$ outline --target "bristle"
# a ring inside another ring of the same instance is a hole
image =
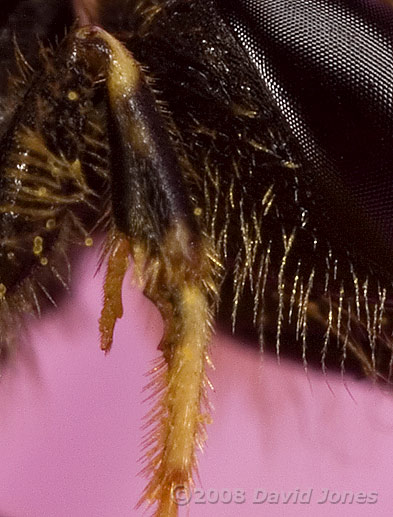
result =
[[[294,277],[293,285],[291,294],[289,311],[288,314],[288,321],[290,325],[292,321],[292,315],[295,304],[297,292],[297,289],[299,281],[299,274],[301,266],[301,259],[299,259]]]
[[[327,328],[325,334],[324,342],[323,344],[321,356],[321,360],[322,370],[325,375],[326,371],[326,359],[328,350],[328,346],[331,335],[333,328],[333,308],[332,303],[331,296],[328,297],[329,303],[329,311],[327,321]]]
[[[351,315],[352,311],[350,302],[348,302],[347,307],[347,324],[346,331],[342,347],[342,352],[340,364],[340,368],[342,377],[345,371],[345,363],[347,356],[347,349],[349,337],[351,334]]]
[[[344,289],[343,282],[341,282],[339,296],[338,312],[337,319],[337,344],[338,348],[340,346],[341,338],[341,325],[342,321],[343,301],[345,292]]]
[[[280,345],[281,329],[284,312],[284,294],[285,288],[284,277],[285,267],[287,262],[288,256],[291,250],[295,237],[295,228],[288,237],[283,230],[282,236],[283,240],[284,251],[281,262],[278,275],[278,284],[277,289],[279,298],[278,311],[277,323],[276,340],[276,350],[277,358],[279,361],[280,351]],[[304,312],[304,308],[302,314],[302,316]]]
[[[19,46],[15,34],[13,40],[14,45],[15,63],[17,67],[17,70],[21,77],[22,77],[23,81],[27,81],[31,76],[34,71],[33,67],[29,64],[27,60],[23,54]]]

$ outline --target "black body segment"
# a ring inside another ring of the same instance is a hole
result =
[[[75,54],[86,63],[94,63],[94,67],[105,77],[108,102],[108,130],[112,176],[111,182],[113,215],[115,224],[120,231],[137,240],[143,240],[145,244],[158,250],[171,226],[181,221],[189,227],[197,239],[198,230],[184,180],[186,160],[180,146],[175,147],[169,135],[170,121],[156,101],[153,91],[139,64],[120,42],[100,28],[88,28],[78,29],[75,35],[74,43]],[[183,156],[183,170],[180,164]]]
[[[26,86],[22,79],[24,75],[38,66],[40,61],[39,54],[41,46],[56,45],[63,39],[67,29],[73,22],[72,4],[68,1],[60,3],[56,0],[3,0],[1,4],[0,19],[0,65],[1,69],[0,80],[0,135],[8,122],[7,114],[12,113]]]
[[[141,80],[133,97],[128,99],[120,95],[112,100],[109,136],[114,174],[112,185],[112,192],[114,207],[114,216],[117,224],[126,234],[131,230],[145,235],[156,247],[162,239],[165,231],[175,220],[184,219],[196,231],[193,212],[183,178],[183,173],[173,143],[170,141],[166,127],[167,123],[162,114],[157,110],[151,89]],[[146,224],[145,217],[152,205],[158,210],[151,214],[150,229]],[[142,184],[145,190],[144,199],[139,198]]]
[[[359,0],[271,0],[134,0],[98,1],[82,12],[91,25],[71,27],[70,2],[28,0],[6,3],[0,18],[0,66],[11,71],[0,79],[0,251],[0,325],[4,334],[0,350],[9,346],[19,313],[40,312],[40,293],[52,300],[51,280],[68,286],[67,250],[72,243],[92,245],[92,232],[101,228],[107,232],[104,254],[108,261],[100,326],[102,350],[110,351],[116,322],[123,314],[121,286],[131,258],[135,274],[144,291],[160,310],[166,327],[160,345],[163,361],[154,367],[150,386],[156,399],[149,416],[145,473],[149,480],[141,501],[154,506],[156,516],[169,517],[178,514],[173,492],[179,485],[191,490],[196,466],[196,445],[202,448],[208,416],[206,368],[210,365],[209,344],[215,314],[219,306],[229,306],[233,327],[244,313],[257,330],[261,348],[273,348],[279,358],[283,347],[293,348],[307,370],[310,355],[326,370],[330,360],[344,372],[349,355],[358,360],[365,373],[390,383],[393,372],[392,336],[392,218],[393,10],[376,2]],[[55,42],[65,19],[70,31],[59,45]],[[23,20],[35,19],[42,10],[42,19],[22,31]],[[19,33],[21,52],[12,41],[14,28]],[[28,45],[34,33],[42,42]]]
[[[84,210],[96,210],[94,206],[97,195],[93,189],[98,183],[89,181],[89,176],[101,174],[103,178],[107,175],[106,148],[101,158],[106,168],[95,166],[87,157],[89,153],[97,153],[103,133],[102,118],[93,108],[93,100],[95,93],[94,79],[85,74],[82,78],[72,62],[69,47],[65,43],[55,56],[47,54],[41,70],[36,75],[23,97],[23,102],[13,115],[2,141],[0,192],[0,233],[2,237],[0,245],[0,268],[4,285],[11,293],[31,274],[31,270],[48,265],[48,256],[62,231],[66,240],[71,238],[71,226],[82,232],[83,241],[87,234],[78,223],[78,205],[82,205]],[[83,166],[87,159],[91,162],[88,168]]]
[[[69,287],[70,264],[66,251],[72,243],[93,244],[88,230],[97,225],[97,195],[106,188],[108,171],[107,150],[105,143],[105,128],[102,123],[102,110],[92,109],[97,100],[94,81],[88,76],[81,77],[73,66],[67,41],[54,52],[48,46],[64,39],[65,25],[72,21],[72,10],[68,1],[58,10],[57,2],[38,1],[6,3],[1,26],[1,36],[7,42],[2,48],[1,62],[2,68],[1,139],[0,168],[0,284],[1,291],[0,322],[2,329],[0,345],[4,356],[16,339],[15,333],[20,326],[20,314],[27,312],[40,313],[44,301],[54,302],[59,287]]]

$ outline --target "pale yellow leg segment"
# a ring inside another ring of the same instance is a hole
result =
[[[207,387],[206,367],[209,363],[208,348],[211,335],[212,314],[217,294],[215,285],[216,267],[208,244],[201,238],[192,239],[185,225],[178,221],[168,233],[157,255],[153,256],[142,243],[133,243],[124,235],[119,232],[115,233],[109,244],[108,268],[104,288],[104,305],[100,319],[101,347],[106,351],[110,350],[116,320],[122,316],[121,289],[130,253],[135,261],[135,274],[144,287],[144,292],[158,307],[163,317],[165,325],[164,335],[159,347],[164,357],[163,364],[152,372],[154,377],[150,385],[158,400],[149,416],[148,424],[150,431],[145,444],[145,473],[149,481],[140,503],[154,506],[156,517],[172,517],[177,516],[176,489],[193,490],[193,474],[196,468],[196,448],[201,449],[205,440],[205,425],[208,420]]]
[[[165,333],[160,345],[166,363],[162,372],[154,372],[157,376],[153,383],[155,389],[161,396],[151,414],[149,424],[153,426],[146,443],[146,459],[147,465],[144,472],[150,479],[141,501],[155,506],[155,516],[168,517],[177,515],[176,488],[193,489],[193,473],[196,468],[196,447],[201,448],[205,440],[205,425],[208,419],[206,366],[209,364],[208,347],[211,335],[212,308],[215,302],[214,263],[209,258],[209,246],[202,241],[195,248],[190,245],[188,231],[179,223],[169,234],[163,247],[163,258],[150,265],[145,292],[156,304],[162,313],[165,323]]]
[[[181,293],[182,329],[178,335],[167,335],[162,345],[164,354],[170,352],[165,378],[166,392],[161,403],[161,412],[156,445],[152,447],[149,468],[153,476],[143,497],[150,503],[158,503],[155,516],[177,516],[176,489],[192,490],[192,473],[196,466],[195,448],[198,442],[201,446],[204,440],[204,426],[206,418],[201,409],[206,393],[207,382],[205,370],[208,359],[208,343],[210,336],[209,322],[211,316],[206,298],[200,287],[186,284]]]
[[[123,234],[118,232],[112,238],[113,242],[110,243],[110,254],[109,252],[107,271],[104,286],[104,303],[99,323],[101,339],[101,349],[109,353],[113,339],[114,328],[117,320],[123,316],[122,295],[122,285],[125,274],[128,268],[131,250],[128,238]]]

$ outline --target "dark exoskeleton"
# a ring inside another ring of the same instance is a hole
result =
[[[121,285],[131,257],[145,293],[159,307],[166,326],[161,343],[164,364],[154,373],[155,391],[162,394],[151,414],[152,429],[146,471],[150,478],[143,499],[156,506],[156,515],[176,515],[175,486],[190,488],[196,463],[195,444],[203,444],[207,412],[205,367],[210,363],[208,346],[215,312],[228,308],[233,320],[253,321],[262,345],[279,351],[291,341],[307,369],[308,358],[320,360],[324,371],[329,361],[345,367],[348,355],[358,359],[365,373],[390,381],[392,365],[391,335],[393,192],[391,185],[393,115],[393,11],[387,3],[333,0],[298,1],[140,0],[88,3],[77,21],[69,3],[22,0],[5,4],[0,19],[2,109],[0,115],[0,317],[3,353],[16,341],[13,329],[22,313],[41,311],[41,299],[56,296],[53,281],[68,285],[68,248],[74,243],[91,246],[96,229],[106,230],[107,272],[100,325],[102,350],[110,350],[115,322],[122,314]]]

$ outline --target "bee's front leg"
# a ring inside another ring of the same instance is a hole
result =
[[[115,321],[122,315],[121,286],[130,255],[134,259],[137,275],[144,287],[144,292],[158,307],[164,319],[165,331],[160,346],[166,362],[154,372],[154,391],[161,395],[151,414],[152,433],[147,440],[146,471],[151,478],[142,498],[151,504],[157,504],[157,515],[168,516],[177,514],[174,492],[178,485],[189,489],[192,482],[192,472],[196,467],[195,447],[203,442],[205,419],[202,407],[205,403],[207,381],[205,372],[216,291],[216,269],[214,255],[207,239],[199,229],[195,210],[189,198],[186,180],[192,173],[187,166],[181,150],[172,143],[170,122],[157,103],[151,86],[140,66],[129,52],[114,38],[103,30],[95,27],[86,27],[76,31],[73,38],[75,66],[98,71],[103,74],[108,102],[108,130],[110,149],[113,226],[108,242],[108,270],[104,289],[105,300],[100,322],[101,346],[106,352],[110,349]]]

